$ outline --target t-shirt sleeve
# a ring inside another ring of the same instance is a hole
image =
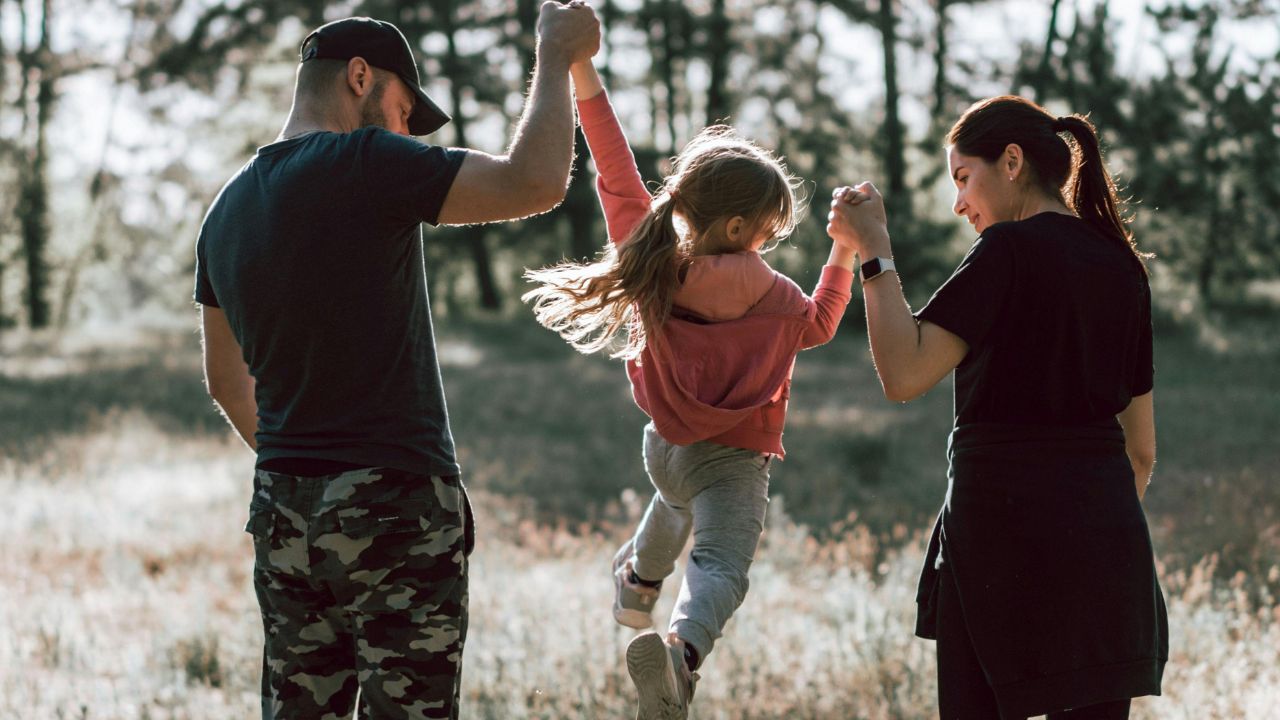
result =
[[[432,145],[379,128],[370,128],[364,146],[361,161],[361,172],[370,201],[395,217],[410,222],[425,222],[433,225],[437,224],[440,211],[466,155],[466,149],[448,148]]]
[[[1000,316],[1009,295],[1014,272],[1011,241],[989,230],[970,249],[950,278],[937,290],[925,306],[915,314],[917,319],[931,322],[957,335],[973,348],[981,345]]]
[[[209,277],[206,256],[205,238],[203,232],[197,237],[196,248],[195,281],[194,300],[203,305],[214,307],[220,307]]]
[[[1151,310],[1151,295],[1148,277],[1144,274],[1142,280],[1142,291],[1139,302],[1138,340],[1136,358],[1131,381],[1130,394],[1132,398],[1149,393],[1154,388],[1154,367],[1153,334]]]

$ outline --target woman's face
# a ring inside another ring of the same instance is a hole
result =
[[[1014,184],[1010,177],[1011,171],[1002,172],[1005,157],[998,158],[993,162],[988,162],[980,157],[963,155],[953,145],[949,150],[948,163],[951,177],[957,189],[953,211],[958,215],[964,216],[979,234],[987,227],[998,222],[1015,219],[1013,215],[1013,192]]]

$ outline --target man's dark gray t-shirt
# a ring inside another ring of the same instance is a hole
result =
[[[195,300],[223,310],[256,383],[258,464],[288,458],[396,468],[428,475],[459,475],[437,357],[427,293],[420,222],[434,224],[466,151],[435,147],[373,126],[349,133],[314,133],[264,146],[223,188],[206,215],[197,243]]]

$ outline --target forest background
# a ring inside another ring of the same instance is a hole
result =
[[[430,141],[500,152],[518,115],[533,58],[537,1],[0,0],[0,488],[10,507],[0,515],[0,715],[31,717],[252,717],[261,642],[243,527],[252,457],[235,441],[203,392],[191,294],[195,231],[219,187],[255,150],[275,138],[288,109],[298,44],[312,26],[354,13],[396,21],[418,52],[425,87],[455,118]],[[1280,4],[1272,0],[871,0],[595,0],[606,34],[598,64],[648,180],[705,124],[723,119],[783,155],[813,200],[794,238],[768,257],[773,266],[811,287],[826,251],[824,198],[834,186],[872,178],[886,195],[904,287],[917,307],[951,270],[974,236],[953,214],[941,138],[959,113],[978,97],[1016,91],[1059,113],[1087,112],[1099,127],[1151,264],[1156,307],[1159,464],[1146,504],[1174,623],[1167,697],[1138,703],[1140,717],[1265,717],[1280,700],[1280,442]],[[640,415],[615,362],[578,356],[536,325],[520,301],[522,268],[596,253],[604,230],[583,143],[565,203],[551,213],[516,224],[427,230],[427,266],[454,432],[481,518],[466,685],[469,717],[618,717],[631,703],[618,657],[627,635],[609,625],[607,560],[651,493],[639,463]],[[943,496],[949,384],[904,407],[879,396],[856,296],[836,341],[800,357],[787,433],[788,459],[774,470],[769,524],[750,595],[700,689],[696,717],[925,717],[934,712],[930,644],[909,638],[920,538]],[[530,594],[507,598],[514,581]]]

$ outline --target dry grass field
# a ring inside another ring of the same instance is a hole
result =
[[[250,581],[251,550],[244,532],[252,459],[226,432],[202,395],[193,336],[171,335],[81,344],[10,343],[0,359],[0,675],[0,719],[248,719],[255,715],[261,631]],[[641,417],[629,404],[621,371],[602,361],[573,356],[520,323],[447,330],[442,344],[451,411],[478,514],[480,541],[472,564],[472,629],[465,660],[465,718],[628,718],[632,701],[621,657],[629,632],[612,624],[608,560],[648,496],[638,461]],[[941,498],[949,391],[940,388],[915,406],[893,407],[876,396],[862,339],[855,337],[801,357],[785,461],[776,469],[769,523],[746,603],[705,667],[695,706],[695,718],[925,718],[935,716],[932,644],[911,637],[914,584],[929,515]],[[1163,697],[1136,701],[1135,718],[1273,718],[1280,703],[1280,548],[1277,356],[1272,350],[1215,353],[1186,338],[1162,343],[1159,383],[1161,460],[1148,505],[1170,609],[1173,651]]]

